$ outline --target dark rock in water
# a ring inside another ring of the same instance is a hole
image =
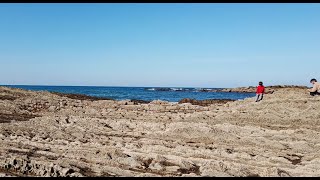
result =
[[[224,104],[231,101],[235,101],[236,100],[226,99],[213,99],[199,100],[186,98],[181,100],[180,99],[179,104],[186,103],[191,103],[193,105],[208,106],[212,104]]]
[[[206,88],[202,88],[197,90],[199,92],[218,92],[218,89],[210,89]]]
[[[152,101],[148,101],[140,100],[133,99],[131,100],[130,101],[130,102],[134,102],[134,105],[143,104],[147,104],[151,102]]]
[[[172,89],[170,88],[156,88],[156,91],[170,91]]]

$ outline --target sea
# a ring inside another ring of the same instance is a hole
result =
[[[205,88],[183,87],[119,87],[97,86],[51,86],[17,85],[1,85],[4,86],[18,88],[29,90],[38,91],[44,91],[66,93],[81,94],[98,97],[102,97],[109,98],[117,100],[142,100],[146,101],[161,100],[172,102],[178,102],[182,99],[187,98],[199,100],[212,99],[226,99],[239,100],[255,96],[255,93],[246,93],[224,92],[208,92],[208,90],[218,90],[223,88]]]

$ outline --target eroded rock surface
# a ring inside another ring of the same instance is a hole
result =
[[[320,170],[320,96],[310,97],[304,88],[280,88],[272,94],[266,94],[263,101],[256,103],[253,98],[221,104],[212,104],[208,106],[193,105],[189,103],[173,103],[162,101],[143,102],[133,101],[91,100],[72,98],[63,95],[46,92],[34,92],[4,87],[0,87],[0,176],[320,176]]]
[[[236,100],[226,99],[213,99],[199,100],[187,98],[183,99],[179,101],[180,104],[185,103],[191,103],[192,105],[209,106],[213,104],[216,105],[220,105],[220,106],[228,102],[231,102]]]
[[[266,86],[265,89],[265,93],[267,94],[271,94],[277,90],[282,89],[306,89],[309,87],[304,86],[286,85],[278,85],[274,86]],[[216,92],[231,92],[248,93],[255,93],[256,91],[256,87],[252,86],[248,87],[243,87],[231,88],[227,88],[219,90],[214,91]]]

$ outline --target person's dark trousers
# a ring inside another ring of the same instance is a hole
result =
[[[261,92],[260,94],[256,94],[256,102],[261,101],[263,98],[263,94]]]
[[[320,93],[316,91],[314,92],[310,92],[310,94],[311,96],[320,95]]]

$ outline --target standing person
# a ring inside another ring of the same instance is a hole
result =
[[[313,88],[308,90],[309,91],[311,96],[320,95],[320,83],[318,83],[316,79],[312,79],[311,78],[310,83],[313,84]]]
[[[263,82],[260,81],[259,84],[259,86],[257,86],[256,95],[256,102],[261,101],[263,98],[263,96],[265,89],[264,85],[263,87]]]

